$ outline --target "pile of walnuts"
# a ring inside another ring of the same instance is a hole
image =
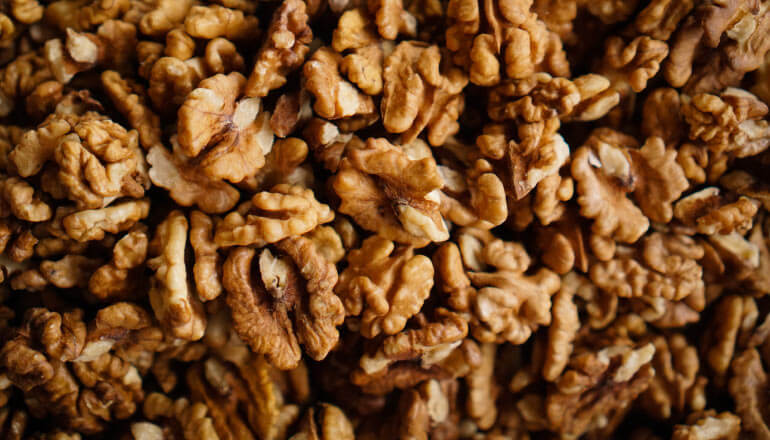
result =
[[[85,439],[499,440],[604,438],[699,440],[770,439],[770,0],[0,0],[0,439]]]

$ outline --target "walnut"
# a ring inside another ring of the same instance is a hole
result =
[[[305,2],[300,0],[285,1],[275,10],[264,42],[257,55],[257,60],[247,83],[245,92],[246,96],[259,97],[264,97],[272,90],[283,86],[289,73],[301,66],[310,49],[309,44],[314,36],[308,24],[308,18]]]
[[[188,221],[180,211],[172,211],[158,227],[150,245],[150,253],[155,256],[147,261],[147,266],[155,272],[152,279],[149,294],[152,307],[158,320],[171,335],[187,340],[196,340],[201,338],[206,327],[206,316],[200,301],[193,293],[188,281],[187,270],[184,256],[187,241]]]
[[[53,74],[49,68],[46,60],[38,52],[31,52],[19,56],[3,67],[0,71],[0,116],[7,116],[13,111],[16,106],[16,101],[31,94],[37,86],[49,80],[53,79]]]
[[[296,130],[300,126],[305,124],[312,115],[312,109],[309,94],[303,89],[296,92],[282,94],[278,99],[271,117],[270,123],[275,135],[280,138],[284,138]]]
[[[640,149],[633,149],[628,151],[632,160],[633,173],[636,178],[634,185],[634,197],[637,201],[642,211],[652,222],[668,223],[673,217],[672,203],[680,197],[683,192],[689,188],[689,183],[682,168],[676,161],[677,154],[674,149],[667,149],[662,139],[657,137],[652,137],[647,139]]]
[[[303,70],[303,75],[305,79],[305,86],[315,99],[313,109],[320,116],[327,119],[336,119],[371,114],[376,110],[372,98],[358,91],[353,85],[342,78],[339,71],[343,57],[326,46],[316,51],[304,65]]]
[[[458,314],[442,308],[435,310],[435,321],[423,321],[419,327],[407,329],[399,333],[385,337],[371,353],[366,353],[360,358],[359,367],[351,376],[351,382],[363,388],[365,392],[373,394],[385,394],[395,387],[406,388],[430,378],[442,378],[453,377],[455,373],[467,375],[474,367],[478,367],[480,360],[477,346],[474,353],[468,353],[469,348],[463,348],[462,341],[467,334],[467,322]],[[460,370],[452,371],[455,362],[460,362]],[[470,362],[471,369],[466,368]]]
[[[121,126],[109,120],[90,120],[80,122],[73,127],[73,132],[62,137],[54,152],[54,158],[59,168],[58,177],[66,192],[69,199],[75,202],[78,208],[98,208],[104,206],[117,197],[124,196],[138,198],[143,196],[147,179],[143,154],[138,145],[138,136],[136,131],[127,131]]]
[[[257,98],[245,98],[237,100],[242,94],[246,79],[241,74],[234,72],[227,75],[219,74],[204,80],[187,97],[179,110],[178,131],[178,140],[181,151],[189,157],[194,157],[200,170],[211,179],[217,180],[226,179],[232,182],[239,182],[263,167],[265,160],[264,156],[269,153],[273,143],[273,135],[269,125],[270,113],[261,110],[261,100]]]
[[[321,404],[317,410],[313,407],[309,408],[300,423],[299,431],[288,439],[293,440],[330,440],[334,439],[347,440],[353,440],[355,437],[353,426],[343,411],[339,408],[330,404]]]
[[[364,240],[360,249],[350,251],[347,256],[348,267],[342,272],[335,291],[342,301],[348,316],[361,316],[361,334],[368,338],[373,338],[380,334],[394,335],[404,329],[408,320],[418,312],[429,295],[433,284],[433,266],[427,257],[414,254],[413,248],[406,246],[396,247],[393,242],[376,235]]]
[[[511,119],[529,123],[538,122],[554,117],[585,121],[597,119],[605,115],[619,100],[618,93],[609,89],[611,83],[604,76],[593,74],[585,75],[577,78],[573,81],[566,78],[554,77],[541,71],[523,79],[505,81],[491,89],[488,105],[488,112],[491,118],[496,121]]]
[[[754,348],[745,350],[732,363],[733,376],[730,380],[728,386],[729,391],[736,403],[736,412],[741,418],[740,422],[742,431],[760,437],[766,437],[770,435],[770,427],[768,426],[766,385],[768,378],[758,351]]]
[[[561,288],[554,296],[552,310],[552,321],[548,331],[548,344],[546,357],[543,366],[542,375],[545,380],[553,382],[557,380],[567,365],[573,350],[573,343],[576,338],[580,325],[577,307],[573,299],[580,285],[576,274],[572,273],[565,276],[561,284]]]
[[[632,91],[638,93],[645,89],[648,81],[656,75],[660,68],[660,64],[668,54],[668,47],[665,42],[653,39],[647,36],[640,36],[627,43],[619,37],[612,37],[607,40],[605,52],[599,72],[609,79],[612,84],[613,89],[618,90],[622,96],[628,96]]]
[[[101,300],[125,297],[134,294],[134,290],[141,285],[140,279],[142,271],[140,267],[144,262],[147,254],[148,240],[147,234],[140,227],[129,232],[116,242],[113,249],[111,261],[95,270],[90,276],[88,283],[89,292]]]
[[[147,153],[147,161],[150,165],[149,176],[154,185],[168,190],[170,196],[174,201],[183,206],[190,206],[195,205],[206,213],[220,213],[228,211],[234,207],[240,198],[237,190],[226,182],[214,180],[205,175],[196,167],[195,163],[178,151],[172,153],[161,146],[155,146]]]
[[[445,185],[441,195],[441,212],[444,217],[457,225],[477,227],[488,229],[499,225],[504,222],[508,214],[504,185],[499,177],[495,174],[491,164],[487,160],[479,159],[471,166],[461,172],[447,166],[439,165],[438,170],[441,175]]]
[[[680,334],[674,334],[669,337],[655,336],[652,341],[655,346],[655,355],[652,362],[656,372],[648,388],[640,397],[640,402],[647,412],[660,419],[668,419],[675,412],[683,412],[686,408],[697,411],[702,410],[705,405],[704,389],[706,382],[706,378],[699,374],[699,363],[696,348],[688,343],[685,337]]]
[[[96,0],[83,2],[72,0],[59,0],[46,6],[44,14],[46,21],[55,25],[63,31],[70,27],[76,31],[81,31],[90,29],[108,20],[117,18],[128,10],[130,1],[128,0],[112,0],[108,1],[100,0]]]
[[[124,20],[137,24],[141,33],[150,36],[159,37],[164,35],[176,27],[182,24],[193,3],[192,0],[145,0],[141,1],[131,2],[131,6],[124,16]]]
[[[63,215],[62,225],[68,237],[80,242],[95,240],[100,240],[104,238],[105,233],[116,233],[130,229],[140,220],[149,215],[150,203],[146,198],[114,204],[105,208],[85,210]]]
[[[479,367],[471,372],[465,379],[468,387],[468,399],[466,402],[467,413],[475,422],[479,429],[489,429],[494,423],[498,415],[495,401],[500,388],[495,382],[494,377],[495,357],[497,349],[496,345],[492,343],[486,343],[481,345],[481,363]]]
[[[161,134],[160,119],[149,106],[146,91],[139,85],[123,78],[117,71],[104,71],[101,76],[102,85],[113,103],[129,122],[132,128],[136,129],[139,135],[139,141],[142,147],[147,150],[161,142]]]
[[[692,9],[695,3],[691,0],[685,0],[681,1],[671,0],[654,0],[641,10],[634,21],[634,28],[640,33],[648,35],[653,38],[659,40],[667,41],[677,28],[679,24],[688,14]]]
[[[768,114],[768,107],[752,94],[742,89],[729,88],[718,95],[704,93],[698,94],[689,99],[684,100],[681,110],[685,120],[689,126],[689,139],[703,141],[712,152],[719,153],[729,152],[737,157],[744,157],[758,154],[770,146],[770,127],[767,121],[762,118]]]
[[[740,335],[752,327],[756,319],[757,311],[755,301],[751,298],[734,295],[726,295],[719,300],[715,307],[715,316],[719,317],[708,331],[704,337],[704,342],[709,342],[704,347],[705,360],[712,371],[719,377],[723,377],[728,371],[738,348],[738,340]]]
[[[222,258],[217,252],[219,247],[214,241],[215,220],[199,211],[193,211],[190,215],[190,242],[195,254],[195,260],[193,271],[197,293],[201,300],[208,301],[215,299],[222,293],[221,274]]]
[[[43,18],[44,7],[36,0],[15,0],[11,2],[11,11],[15,19],[24,24],[31,24],[39,21]]]
[[[446,32],[447,48],[454,53],[454,62],[459,65],[466,66],[472,83],[486,87],[497,84],[504,73],[508,78],[519,79],[525,78],[536,72],[544,71],[557,76],[569,76],[569,66],[558,35],[549,31],[544,22],[539,19],[537,14],[530,10],[532,0],[511,0],[500,3],[496,3],[489,0],[454,0],[447,6],[447,15],[450,19]],[[484,28],[480,28],[482,12],[487,24]]]
[[[725,412],[718,414],[713,410],[696,412],[687,417],[687,421],[690,425],[676,425],[672,434],[672,440],[708,440],[712,439],[717,440],[735,440],[739,438],[741,421],[739,417],[729,412]]]
[[[36,193],[35,188],[26,181],[16,177],[10,177],[1,180],[1,185],[2,191],[0,194],[4,203],[10,208],[10,212],[18,219],[30,222],[42,222],[48,220],[52,217],[52,212],[51,207],[42,200],[39,193]]]
[[[651,343],[637,347],[626,345],[612,345],[594,352],[588,352],[573,354],[566,370],[547,395],[545,404],[546,412],[551,429],[565,434],[578,436],[593,428],[601,427],[614,412],[623,410],[637,396],[647,388],[655,372],[650,364],[656,349]]]
[[[208,408],[205,404],[200,402],[190,403],[188,399],[183,397],[173,401],[161,393],[151,393],[146,398],[143,404],[143,412],[150,420],[156,420],[161,418],[173,420],[179,424],[185,440],[196,438],[207,440],[214,440],[219,438],[214,427],[212,419],[208,413]],[[163,438],[164,429],[156,424],[145,422],[133,422],[130,429],[133,436],[138,440],[150,440],[156,438]]]
[[[642,125],[642,131],[645,136],[650,137],[658,137],[662,138],[667,147],[673,147],[678,145],[686,136],[686,127],[680,111],[680,98],[679,94],[675,89],[669,88],[659,88],[652,91],[646,99],[643,106]]]
[[[172,57],[162,57],[153,63],[150,71],[148,93],[155,109],[164,114],[173,114],[184,101],[188,93],[195,89],[201,80],[201,73],[190,64]]]
[[[258,173],[248,177],[243,181],[239,183],[239,187],[244,187],[250,190],[265,190],[279,184],[286,184],[313,187],[314,177],[307,164],[303,164],[306,160],[309,152],[308,146],[302,139],[291,137],[282,139],[277,139],[272,148],[265,158],[265,163]]]
[[[431,241],[446,241],[449,235],[440,212],[440,190],[443,181],[428,147],[408,149],[403,146],[394,146],[384,139],[369,138],[364,149],[353,149],[347,153],[333,181],[334,190],[342,201],[339,211],[350,216],[365,229],[375,231],[385,238],[422,247]]]
[[[457,119],[464,106],[464,101],[461,93],[468,81],[464,73],[456,68],[441,68],[441,54],[438,47],[408,42],[402,42],[385,59],[383,75],[384,85],[381,109],[384,127],[391,133],[401,133],[402,143],[410,143],[427,127],[427,138],[430,144],[436,146],[443,144],[446,138],[459,130]]]
[[[703,255],[704,249],[689,237],[681,235],[668,235],[656,232],[645,237],[640,243],[640,259],[634,259],[633,255],[623,256],[604,262],[597,262],[590,267],[590,277],[598,287],[622,298],[639,297],[660,297],[670,300],[679,301],[690,296],[703,298],[704,284],[702,278],[702,268],[697,262]]]
[[[716,187],[707,187],[678,200],[674,207],[674,217],[686,226],[694,228],[697,232],[708,235],[718,234],[725,235],[735,231],[744,232],[750,229],[759,204],[746,197],[741,196],[735,201],[731,203],[720,195],[720,190]]]
[[[244,14],[241,10],[227,8],[217,5],[210,6],[192,6],[184,18],[184,29],[186,33],[195,38],[212,39],[219,37],[223,37],[229,40],[246,40],[255,38],[258,34],[258,19],[254,16]]]
[[[218,246],[251,245],[265,246],[265,244],[277,242],[287,237],[304,234],[319,225],[333,220],[334,214],[328,206],[317,201],[311,189],[284,184],[278,184],[270,190],[255,194],[250,201],[240,205],[237,210],[230,213],[218,224],[215,232],[214,241]]]
[[[258,270],[252,270],[252,263],[257,252],[249,248],[239,247],[232,250],[224,264],[223,281],[235,328],[243,339],[248,342],[254,352],[265,354],[271,363],[281,369],[295,368],[301,357],[299,344],[303,345],[309,356],[317,360],[323,359],[338,340],[337,326],[344,320],[344,309],[342,303],[332,290],[337,281],[337,269],[320,255],[311,241],[302,237],[291,237],[275,244],[276,250],[282,253],[274,255],[269,248],[261,250],[258,260]]]
[[[626,149],[621,146],[629,142],[628,138],[619,133],[602,129],[594,133],[585,144],[574,153],[571,166],[572,174],[577,183],[578,202],[581,208],[580,215],[594,220],[592,227],[593,233],[606,237],[610,237],[621,242],[632,243],[636,241],[645,233],[649,226],[649,221],[642,213],[625,195],[633,189],[634,178],[633,165]]]

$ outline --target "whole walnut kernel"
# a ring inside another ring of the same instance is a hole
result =
[[[346,155],[333,181],[334,190],[341,199],[340,212],[349,215],[363,228],[376,232],[385,238],[422,247],[432,241],[440,242],[449,239],[448,231],[440,212],[440,191],[443,181],[428,146],[417,144],[410,150],[402,146],[396,146],[381,138],[370,138],[363,149],[352,149]]]
[[[361,316],[361,334],[368,338],[373,338],[382,333],[392,335],[403,330],[408,320],[418,312],[429,295],[433,282],[433,266],[427,257],[420,255],[414,255],[414,249],[408,246],[395,246],[393,242],[376,235],[364,240],[360,249],[351,250],[347,257],[348,266],[342,273],[335,290],[345,306],[347,316]]]
[[[240,73],[234,72],[227,75],[219,74],[201,81],[196,89],[188,94],[178,113],[178,140],[181,151],[189,157],[194,157],[200,170],[209,177],[216,180],[225,179],[235,183],[243,180],[248,176],[255,174],[265,164],[265,155],[270,152],[273,142],[273,135],[269,125],[270,113],[262,110],[260,98],[238,98],[242,96],[246,80]]]
[[[337,326],[344,320],[344,309],[342,303],[332,290],[337,280],[337,269],[319,254],[311,241],[302,237],[291,237],[277,243],[275,256],[268,248],[263,249],[255,262],[256,250],[249,248],[239,247],[232,250],[224,264],[223,282],[235,329],[256,353],[265,354],[270,363],[281,369],[290,369],[296,367],[301,358],[300,343],[309,356],[317,360],[323,359],[338,340]]]

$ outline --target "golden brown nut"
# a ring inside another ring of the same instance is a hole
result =
[[[443,144],[447,137],[454,134],[459,130],[458,117],[464,107],[464,101],[461,93],[468,81],[464,73],[457,68],[441,69],[441,54],[438,47],[408,42],[402,42],[385,60],[383,75],[384,85],[381,109],[384,127],[391,133],[402,133],[402,143],[410,143],[427,127],[427,138],[430,144],[436,146]]]
[[[139,141],[142,147],[147,150],[161,142],[161,134],[160,119],[149,106],[147,93],[138,83],[128,81],[117,72],[109,70],[102,73],[101,78],[102,84],[113,103],[129,122],[132,128],[136,129],[139,134]]]
[[[303,75],[306,81],[305,86],[315,99],[313,109],[320,117],[331,120],[369,114],[375,111],[374,103],[371,97],[360,92],[350,83],[344,80],[340,74],[342,56],[327,47],[323,47],[315,52],[303,66]]]
[[[284,85],[288,74],[301,66],[309,50],[309,44],[314,36],[308,24],[308,19],[305,2],[300,0],[289,0],[283,2],[274,13],[264,42],[258,53],[256,62],[246,85],[245,94],[251,97],[264,97],[272,90]]]
[[[148,267],[155,272],[151,282],[149,294],[151,304],[156,317],[163,327],[175,337],[187,340],[196,340],[202,337],[206,327],[206,316],[200,301],[189,284],[185,256],[188,228],[188,222],[182,211],[172,211],[158,227],[150,245],[150,253],[155,256],[147,261]]]
[[[449,234],[440,213],[440,189],[443,182],[429,148],[423,143],[416,143],[409,146],[396,146],[381,138],[369,138],[364,149],[353,149],[349,151],[333,181],[334,190],[342,201],[339,211],[352,217],[359,225],[368,230],[375,231],[385,238],[422,247],[432,241],[440,242],[449,239]]]
[[[90,293],[102,300],[125,297],[135,295],[135,291],[141,284],[142,271],[137,269],[146,259],[148,243],[149,240],[145,231],[140,227],[128,233],[115,243],[112,253],[111,261],[95,270],[90,276],[88,284]]]
[[[338,339],[337,325],[341,324],[344,318],[344,309],[340,300],[332,290],[337,280],[337,269],[319,254],[311,241],[301,237],[291,237],[274,245],[280,253],[275,255],[267,248],[262,250],[257,262],[253,261],[256,254],[255,250],[243,247],[233,249],[224,264],[223,281],[235,328],[240,336],[249,344],[254,352],[266,355],[271,364],[282,370],[296,367],[301,357],[299,343],[303,345],[308,355],[317,360],[324,359]],[[256,270],[252,267],[256,263]]]
[[[250,201],[241,204],[237,210],[229,213],[217,226],[214,238],[215,243],[220,246],[242,246],[253,245],[262,246],[280,241],[285,238],[303,234],[310,231],[320,224],[334,220],[334,213],[328,206],[317,201],[311,189],[284,184],[278,184],[270,190],[255,194]]]
[[[212,39],[219,37],[223,37],[230,40],[246,40],[257,37],[259,31],[257,18],[252,15],[246,15],[241,11],[216,5],[210,6],[193,6],[186,14],[184,20],[184,29],[186,33],[195,38]]]
[[[376,235],[364,240],[360,249],[352,250],[347,255],[348,266],[342,273],[335,291],[342,300],[348,316],[361,316],[361,334],[368,338],[373,338],[382,333],[392,335],[404,329],[408,320],[420,310],[433,285],[433,268],[429,259],[421,255],[414,255],[414,249],[408,246],[395,246],[393,242]]]
[[[227,75],[218,74],[202,81],[197,88],[188,94],[178,113],[178,141],[181,151],[188,156],[196,159],[197,166],[205,175],[215,180],[227,180],[236,183],[257,172],[264,164],[266,155],[272,147],[273,135],[269,125],[270,113],[262,110],[260,98],[238,98],[242,96],[246,80],[240,73],[234,72]]]
[[[718,414],[713,410],[695,412],[688,417],[687,421],[690,425],[676,425],[672,434],[672,440],[737,440],[741,431],[741,421],[739,417],[729,412],[725,412]]]

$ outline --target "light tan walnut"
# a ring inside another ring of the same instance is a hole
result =
[[[135,290],[141,285],[142,265],[146,259],[149,240],[145,231],[141,228],[137,228],[125,235],[116,242],[112,252],[112,257],[111,261],[95,270],[90,276],[88,284],[89,292],[101,300],[128,297],[136,294]]]
[[[401,42],[385,60],[383,76],[384,84],[381,112],[384,126],[390,133],[401,133],[403,143],[411,143],[426,127],[429,144],[437,146],[443,144],[447,137],[454,134],[459,130],[458,117],[464,107],[464,101],[461,93],[468,81],[466,75],[458,68],[442,68],[441,61],[442,57],[438,47],[409,42]]]
[[[155,146],[147,153],[147,161],[150,165],[149,176],[153,184],[169,191],[170,197],[181,206],[190,206],[194,205],[206,213],[220,213],[228,211],[236,205],[240,197],[238,191],[232,186],[224,181],[213,180],[201,172],[191,160],[179,151],[171,152],[161,146]]]
[[[489,229],[499,225],[504,222],[508,215],[504,185],[489,162],[483,159],[478,159],[469,168],[459,171],[447,166],[439,165],[438,170],[444,181],[444,187],[441,194],[441,213],[444,218],[460,226],[469,226]]]
[[[221,282],[222,264],[222,257],[218,252],[219,247],[214,241],[214,230],[218,219],[210,217],[199,211],[193,211],[190,215],[190,232],[189,236],[195,259],[193,272],[196,288],[199,298],[203,301],[209,301],[218,297],[223,291]]]
[[[681,108],[682,114],[689,127],[689,139],[700,141],[706,144],[711,152],[718,153],[728,152],[738,157],[743,157],[755,155],[767,149],[770,144],[770,125],[764,118],[768,112],[768,107],[754,95],[742,89],[729,88],[718,94],[701,93],[684,99]]]
[[[732,363],[733,376],[729,382],[728,387],[730,394],[736,402],[735,411],[740,418],[741,430],[749,435],[753,435],[759,438],[770,436],[770,426],[768,422],[767,405],[768,398],[766,385],[768,381],[767,372],[757,349],[746,349]]]
[[[693,228],[696,232],[708,235],[720,234],[726,235],[736,231],[741,233],[749,230],[753,223],[753,219],[759,208],[759,203],[742,195],[732,203],[720,194],[719,187],[707,187],[678,200],[674,207],[674,217],[686,226]]]
[[[276,255],[268,248],[263,249],[255,262],[256,250],[249,248],[239,247],[232,250],[224,264],[223,284],[227,292],[227,299],[236,331],[250,346],[254,352],[265,354],[270,363],[282,370],[296,367],[301,357],[300,343],[309,356],[317,360],[322,360],[336,343],[338,338],[336,326],[342,323],[345,314],[342,303],[332,290],[337,280],[337,269],[319,254],[311,240],[300,237],[291,237],[276,244]]]
[[[680,110],[681,102],[679,92],[672,88],[659,88],[650,92],[643,105],[642,112],[642,133],[648,137],[658,137],[662,138],[667,147],[672,148],[679,145],[681,141],[685,139],[686,135],[686,127]]]
[[[18,56],[0,70],[0,116],[8,116],[17,106],[17,100],[30,95],[35,89],[39,85],[54,78],[46,60],[41,55],[38,50]]]
[[[580,285],[576,274],[570,273],[565,276],[561,284],[561,288],[554,296],[552,310],[552,321],[548,331],[548,343],[546,356],[543,364],[542,377],[548,381],[554,381],[559,378],[567,365],[573,350],[573,344],[577,336],[580,325],[577,306],[573,299]]]
[[[656,232],[642,239],[638,251],[640,257],[635,259],[633,254],[626,255],[604,262],[597,262],[590,267],[591,279],[598,287],[622,298],[641,297],[660,297],[670,300],[679,301],[691,296],[695,298],[703,298],[704,284],[702,277],[702,268],[697,261],[704,255],[703,247],[689,237],[682,235],[670,235]]]
[[[680,23],[688,14],[694,6],[695,1],[689,0],[654,0],[642,9],[634,20],[634,27],[640,33],[648,35],[654,39],[666,41],[670,38]]]
[[[172,57],[160,57],[150,67],[148,94],[155,110],[162,114],[167,115],[174,114],[184,101],[189,93],[195,88],[202,79],[202,73],[189,62],[185,62]]]
[[[250,191],[265,190],[279,184],[287,184],[312,187],[314,182],[314,175],[306,163],[309,151],[308,145],[301,138],[289,137],[282,139],[277,139],[272,148],[265,158],[265,163],[258,173],[245,179],[239,183],[239,187],[246,188]]]
[[[113,103],[129,122],[130,126],[139,132],[139,141],[142,147],[147,150],[161,142],[161,134],[160,119],[149,106],[147,91],[138,84],[122,77],[118,72],[109,70],[102,73],[101,80],[103,86]]]
[[[671,439],[674,440],[737,440],[741,431],[741,419],[737,416],[729,412],[723,412],[718,414],[713,410],[695,412],[688,416],[686,421],[687,425],[681,424],[674,427]]]
[[[353,425],[343,411],[336,406],[326,403],[319,405],[317,409],[312,407],[308,409],[305,415],[302,419],[298,431],[288,440],[331,440],[335,439],[344,440],[355,440],[355,435]]]
[[[621,242],[632,243],[636,241],[645,233],[649,226],[649,221],[642,212],[626,195],[632,190],[635,179],[633,165],[624,145],[636,144],[634,139],[610,130],[598,129],[589,139],[586,144],[577,150],[572,157],[571,171],[576,183],[581,216],[594,220],[592,227],[594,233],[604,237],[610,237]]]
[[[558,76],[569,76],[569,66],[558,35],[548,30],[546,23],[539,19],[537,14],[531,10],[532,0],[509,0],[502,2],[495,2],[491,0],[452,0],[447,7],[449,22],[446,32],[447,48],[454,53],[453,59],[456,64],[464,66],[469,73],[471,82],[483,86],[497,85],[503,75],[515,79],[523,79],[537,72],[545,72]]]
[[[58,180],[65,190],[69,199],[75,202],[79,208],[97,208],[105,206],[117,197],[141,198],[149,183],[144,155],[138,144],[138,135],[136,131],[128,131],[121,126],[107,119],[83,120],[73,127],[73,132],[62,137],[54,152],[54,158],[58,166]]]
[[[149,249],[153,257],[147,261],[148,267],[154,271],[149,292],[150,301],[156,317],[162,326],[175,337],[187,340],[197,340],[202,337],[206,327],[206,314],[200,301],[194,293],[188,279],[185,257],[188,229],[188,222],[182,211],[172,211],[157,228]]]
[[[270,152],[273,144],[273,134],[269,124],[270,113],[262,110],[261,100],[257,98],[240,98],[243,94],[246,80],[240,73],[234,72],[227,75],[219,74],[201,81],[196,89],[190,92],[179,110],[178,131],[178,140],[181,151],[189,157],[194,157],[198,168],[209,177],[216,180],[225,179],[235,183],[243,180],[248,176],[255,174],[264,164],[266,154]]]
[[[347,256],[348,267],[343,271],[335,291],[342,300],[348,316],[361,316],[361,334],[368,338],[373,338],[382,333],[392,336],[404,329],[408,320],[418,312],[429,295],[433,284],[433,266],[427,257],[420,255],[414,255],[414,249],[408,246],[396,246],[393,242],[379,236],[373,236],[363,241],[360,249],[351,250]]]
[[[376,111],[372,98],[357,90],[354,85],[342,78],[340,74],[340,67],[343,57],[328,47],[322,47],[316,51],[303,66],[303,76],[305,80],[305,86],[315,99],[313,109],[320,117],[331,120],[370,114]]]
[[[215,243],[220,246],[249,245],[263,246],[296,235],[300,235],[310,231],[320,224],[334,220],[334,213],[328,206],[317,201],[311,189],[284,184],[278,184],[270,190],[255,194],[250,201],[240,205],[237,210],[230,213],[217,225],[214,238]]]
[[[51,207],[42,200],[38,191],[26,181],[16,177],[9,177],[7,178],[0,178],[0,196],[3,202],[6,206],[0,208],[0,212],[6,215],[11,214],[20,220],[31,222],[42,222],[50,219],[53,213]]]
[[[246,96],[263,97],[273,90],[282,86],[286,83],[286,76],[301,66],[310,49],[309,44],[314,36],[308,24],[308,18],[305,2],[300,0],[289,0],[283,2],[274,13],[263,44],[258,53],[256,62],[247,83],[245,92]]]
[[[410,146],[396,146],[381,138],[370,138],[363,149],[353,149],[348,152],[333,180],[333,188],[342,201],[339,211],[350,216],[365,229],[377,232],[385,238],[422,247],[432,241],[439,242],[449,239],[449,233],[440,212],[440,192],[443,182],[429,148],[423,143]]]
[[[219,37],[223,37],[229,40],[247,40],[252,39],[259,35],[258,20],[254,15],[245,15],[242,11],[215,5],[210,6],[194,6],[190,8],[184,19],[184,29],[186,33],[195,38],[212,39]]]
[[[85,210],[65,214],[61,220],[61,224],[68,237],[80,242],[103,239],[106,233],[113,234],[127,230],[134,226],[137,222],[147,217],[150,209],[150,201],[146,199],[139,199],[112,204],[104,208]]]
[[[668,56],[668,47],[666,43],[646,36],[639,36],[627,43],[620,37],[612,37],[607,40],[604,57],[599,72],[609,79],[612,84],[613,89],[617,90],[622,96],[627,96],[632,92],[638,93],[645,89],[648,81],[654,77],[659,71],[661,62]]]
[[[63,31],[70,27],[76,31],[81,31],[90,29],[108,20],[117,18],[128,10],[130,1],[128,0],[112,0],[108,1],[100,0],[96,0],[83,2],[74,0],[60,0],[49,4],[45,7],[44,17],[46,21],[53,24]]]

